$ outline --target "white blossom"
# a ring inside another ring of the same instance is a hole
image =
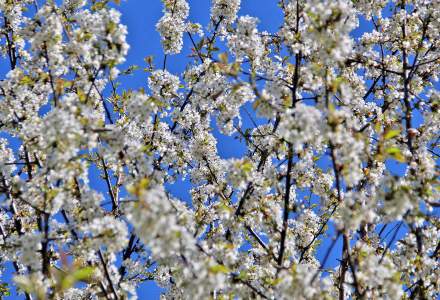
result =
[[[132,76],[139,66],[121,67],[128,55],[127,29],[117,9],[120,1],[65,0],[61,1],[0,1],[0,51],[3,75],[0,79],[0,272],[12,271],[13,279],[6,276],[0,286],[0,298],[15,289],[23,299],[144,299],[141,287],[147,280],[160,287],[163,299],[437,299],[439,282],[439,144],[440,2],[428,0],[406,1],[290,0],[278,1],[279,24],[275,32],[258,31],[259,18],[240,15],[240,0],[212,0],[207,25],[190,20],[189,7],[197,1],[163,0],[163,15],[155,26],[163,48],[162,57],[146,56],[146,67],[135,76],[143,76],[146,86],[133,86]],[[184,46],[184,34],[192,43]]]

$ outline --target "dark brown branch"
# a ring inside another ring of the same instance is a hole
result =
[[[101,250],[98,250],[98,256],[100,260],[104,270],[104,274],[107,280],[111,291],[114,297],[114,300],[118,300],[119,298],[114,287],[108,270],[107,265],[102,254]]]

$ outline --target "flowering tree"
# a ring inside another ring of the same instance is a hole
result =
[[[161,36],[164,59],[157,68],[148,56],[145,71],[149,89],[123,90],[117,79],[134,71],[135,67],[120,72],[117,67],[127,55],[126,30],[114,5],[120,1],[97,0],[0,0],[0,50],[10,69],[0,83],[0,234],[1,264],[14,266],[13,282],[3,281],[0,291],[4,296],[14,284],[26,299],[135,299],[137,286],[148,279],[157,282],[169,299],[437,299],[440,286],[439,166],[438,162],[440,93],[437,82],[440,69],[440,2],[436,0],[279,0],[284,22],[277,32],[260,32],[257,18],[238,15],[241,0],[212,0],[209,25],[204,26],[188,21],[189,6],[186,0],[163,0],[164,14],[155,27]],[[212,133],[213,123],[224,135],[236,137],[247,149],[242,158],[224,159],[217,154],[218,139]],[[180,52],[184,46],[193,49],[186,71],[175,75],[167,71],[166,57]],[[191,202],[184,202],[164,188],[181,177],[191,180]],[[100,193],[88,174],[94,170],[99,172],[108,192]],[[355,38],[352,33],[362,19],[370,28]],[[338,256],[337,267],[329,267],[330,256]],[[183,45],[183,35],[188,35],[191,45]],[[241,120],[250,118],[251,127]],[[404,171],[394,172],[394,164]]]

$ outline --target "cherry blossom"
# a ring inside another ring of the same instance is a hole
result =
[[[15,290],[25,299],[144,299],[137,289],[148,280],[163,288],[163,299],[437,299],[439,295],[440,256],[439,205],[439,144],[440,2],[432,0],[356,1],[278,0],[282,23],[275,32],[260,31],[260,19],[241,13],[239,0],[212,0],[208,23],[201,25],[190,17],[191,0],[163,0],[163,15],[155,26],[164,52],[162,57],[145,56],[145,65],[121,68],[128,55],[127,28],[122,22],[118,0],[0,1],[0,59],[7,69],[0,81],[0,271],[12,268],[13,279],[0,281],[0,298]],[[123,84],[134,71],[143,76],[145,85],[128,89]],[[187,62],[184,72],[171,72],[169,55]],[[187,193],[177,193],[173,188],[183,180],[190,185],[182,184]],[[223,155],[224,148],[238,146],[234,156]]]

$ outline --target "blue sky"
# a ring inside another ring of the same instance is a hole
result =
[[[155,25],[162,15],[162,4],[160,0],[124,0],[119,8],[122,13],[122,22],[128,26],[128,41],[131,47],[124,67],[134,64],[144,66],[143,58],[148,55],[153,55],[156,66],[162,65],[163,55],[159,35],[155,30]],[[276,32],[282,23],[282,13],[277,4],[278,0],[243,0],[239,15],[248,15],[257,17],[261,20],[257,28],[261,31],[266,30],[270,32]],[[218,140],[218,152],[221,157],[237,157],[242,155],[245,150],[244,146],[232,138],[223,136],[214,127],[214,133]],[[211,1],[205,0],[188,0],[190,7],[190,21],[199,23],[204,26],[208,25]],[[186,35],[183,54],[167,57],[167,69],[171,72],[178,73],[184,70],[188,60],[187,56],[190,52],[191,44]],[[138,88],[146,85],[146,77],[144,73],[138,72],[121,80],[123,88]],[[154,283],[150,282],[142,285],[138,291],[139,299],[159,299],[160,290]],[[189,201],[188,191],[191,185],[187,182],[179,182],[169,187],[175,195]],[[342,240],[338,239],[326,264],[326,268],[337,266],[342,247]],[[359,28],[353,31],[353,37],[358,38],[363,32],[372,30],[372,25],[361,19]],[[405,169],[404,165],[389,160],[388,167],[397,174],[402,174]],[[317,253],[318,259],[322,260],[331,242],[325,238]],[[402,237],[406,230],[402,228],[396,238]],[[329,231],[330,236],[335,236],[334,229],[331,225]],[[392,222],[387,228],[393,228],[398,222]],[[416,120],[422,121],[416,115]]]
[[[155,25],[162,15],[162,2],[158,0],[123,0],[118,8],[122,14],[122,23],[128,26],[128,42],[131,47],[125,64],[120,69],[124,69],[131,65],[145,66],[144,57],[153,55],[156,66],[162,65],[163,55],[159,35],[155,30]],[[282,14],[277,5],[278,0],[243,0],[242,7],[239,14],[255,16],[260,19],[259,30],[266,30],[270,32],[277,31],[282,22]],[[214,129],[214,133],[218,139],[218,149],[220,157],[230,157],[241,156],[245,149],[242,144],[232,138],[223,136]],[[208,25],[211,1],[207,0],[188,0],[191,8],[189,20],[197,22],[204,26]],[[186,36],[183,54],[168,57],[167,64],[167,70],[177,74],[184,70],[188,60],[187,56],[190,52],[191,45]],[[147,86],[147,74],[139,70],[133,74],[121,79],[122,87],[126,89],[136,89]],[[138,291],[139,299],[159,299],[160,290],[152,281],[142,285]],[[190,187],[189,182],[179,182],[170,187],[174,194],[178,195],[185,200],[189,200],[188,191]],[[341,252],[341,241],[339,241],[334,248],[331,256],[327,263],[327,267],[337,265],[337,258]],[[318,258],[322,258],[330,242],[325,240],[318,250]],[[365,22],[361,22],[360,28],[354,32],[355,37],[368,28]],[[4,75],[6,64],[0,65],[0,75]],[[103,183],[95,175],[93,181],[99,186]],[[24,299],[13,293],[8,299]],[[8,281],[11,275],[9,267],[4,279]],[[391,167],[398,169],[398,165]]]
[[[155,30],[155,25],[162,15],[162,4],[160,0],[128,0],[121,3],[120,10],[122,13],[122,22],[128,26],[128,43],[131,45],[125,66],[136,64],[142,66],[144,65],[144,57],[153,54],[156,66],[162,65],[163,56],[162,49],[160,45],[160,36]],[[272,32],[277,31],[282,22],[282,14],[280,9],[278,8],[276,0],[244,0],[239,15],[249,15],[258,17],[260,21],[258,28]],[[211,1],[205,0],[189,0],[190,8],[190,21],[199,23],[205,27],[209,22],[210,9]],[[223,157],[229,157],[240,156],[243,152],[245,148],[232,138],[223,136],[216,131],[215,134],[219,139],[218,146],[219,155]],[[188,61],[187,56],[190,52],[191,44],[186,35],[185,37],[183,54],[168,57],[167,62],[167,69],[171,72],[179,73],[184,70]],[[142,285],[138,291],[139,299],[159,299],[161,290],[151,281]],[[146,78],[143,72],[138,72],[122,80],[122,86],[126,88],[138,88],[142,86],[146,87]],[[189,201],[189,196],[188,191],[191,185],[187,182],[178,182],[171,187],[174,194],[178,195]]]
[[[130,48],[126,62],[120,67],[121,71],[131,65],[138,65],[142,68],[145,64],[144,60],[146,56],[152,55],[157,66],[161,65],[164,57],[160,43],[160,37],[155,28],[157,21],[161,18],[163,6],[161,0],[122,0],[120,6],[115,6],[122,13],[121,22],[128,26],[128,41]],[[282,15],[276,0],[244,0],[239,14],[255,16],[260,19],[259,30],[277,31],[282,22]],[[188,0],[190,7],[190,20],[206,26],[209,22],[211,0]],[[215,133],[220,139],[218,146],[219,154],[223,157],[241,156],[245,148],[232,138],[221,136],[216,129]],[[190,52],[191,45],[186,35],[183,54],[167,57],[167,69],[176,74],[183,71],[188,61],[187,56]],[[136,89],[147,86],[147,75],[140,70],[121,79],[123,89]],[[161,290],[154,282],[145,282],[138,291],[139,299],[159,299]],[[184,200],[189,200],[188,190],[191,186],[186,182],[179,182],[170,187],[174,193],[183,196]],[[105,192],[105,188],[96,171],[92,172],[92,185],[95,181],[97,190]],[[8,264],[6,270],[3,274],[3,281],[11,282],[12,265]],[[0,74],[3,78],[8,70],[8,65],[5,60],[0,59]],[[8,300],[23,299],[25,298],[17,295],[13,289],[11,296],[4,298]],[[17,141],[11,141],[14,146],[18,145]]]
[[[160,36],[155,30],[155,25],[162,15],[162,4],[160,0],[126,0],[121,3],[119,9],[122,13],[122,23],[126,24],[129,30],[128,41],[131,46],[127,59],[126,66],[133,64],[144,65],[143,58],[148,55],[153,55],[157,66],[162,66],[163,53],[160,44]],[[277,0],[246,0],[242,5],[240,14],[245,15],[258,16],[261,21],[259,25],[259,30],[276,31],[282,22],[282,16],[281,11],[277,6]],[[209,23],[210,9],[211,1],[207,0],[189,0],[190,6],[190,21],[199,23],[205,26]],[[183,54],[168,57],[167,66],[168,70],[172,72],[178,72],[183,71],[187,61],[184,57],[190,53],[191,44],[185,35],[185,43]],[[145,84],[145,80],[144,76],[134,76],[126,86],[139,87],[139,85]]]
[[[131,47],[128,54],[126,62],[121,66],[121,69],[127,68],[131,65],[138,65],[142,67],[145,65],[144,58],[151,55],[153,56],[156,67],[162,66],[164,56],[160,42],[160,37],[155,29],[155,25],[162,16],[163,6],[161,0],[124,0],[118,8],[122,14],[121,22],[128,26],[128,42]],[[260,19],[259,30],[266,30],[272,32],[277,31],[282,22],[283,17],[276,0],[248,0],[243,2],[239,14],[255,16]],[[190,8],[190,12],[189,21],[200,23],[205,28],[209,23],[211,1],[207,0],[189,0]],[[178,55],[167,56],[167,69],[173,73],[178,74],[184,71],[189,60],[188,56],[191,52],[192,45],[187,35],[184,35],[184,47],[182,53]],[[214,128],[214,133],[220,140],[218,144],[218,149],[220,157],[234,157],[239,156],[245,151],[245,147],[232,138],[223,136]],[[132,75],[121,78],[121,87],[126,89],[131,88],[136,89],[147,86],[147,79],[146,74],[139,70]],[[186,200],[189,200],[189,184],[185,182],[174,186],[173,190]]]

